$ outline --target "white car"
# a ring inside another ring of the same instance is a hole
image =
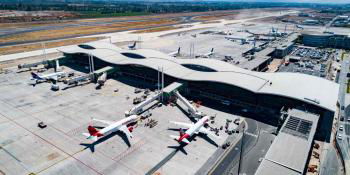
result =
[[[340,125],[339,128],[340,132],[341,131],[344,129],[343,125]]]
[[[340,140],[342,140],[342,135],[340,134],[339,133],[337,138]]]

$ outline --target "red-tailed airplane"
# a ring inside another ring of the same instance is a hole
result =
[[[89,133],[84,133],[82,134],[88,138],[86,139],[92,139],[90,140],[96,141],[101,137],[106,136],[114,132],[118,131],[122,131],[128,138],[132,138],[133,137],[131,133],[133,129],[133,127],[132,126],[128,127],[127,125],[135,122],[139,119],[139,116],[135,115],[133,115],[116,122],[103,120],[95,119],[92,120],[107,124],[108,126],[100,130],[98,130],[94,127],[90,125],[88,128]]]
[[[203,126],[209,122],[209,116],[204,116],[204,117],[197,121],[196,123],[192,124],[191,124],[180,122],[171,121],[169,122],[186,128],[187,128],[185,132],[182,131],[184,130],[180,128],[180,135],[178,136],[170,135],[171,138],[173,138],[180,143],[184,143],[189,144],[190,142],[191,141],[187,140],[196,134],[202,133],[208,135],[210,135],[217,138],[219,136],[217,136],[212,133],[207,129]]]

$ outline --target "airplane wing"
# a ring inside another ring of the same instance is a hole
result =
[[[50,76],[49,79],[57,81],[58,80],[58,76]]]
[[[114,123],[113,121],[102,120],[93,118],[92,120],[95,121],[100,122],[105,124],[110,125]]]
[[[128,128],[127,129],[126,125],[123,125],[118,129],[123,132],[128,136],[126,137],[132,138],[133,136],[130,132]]]
[[[186,123],[173,121],[169,121],[169,122],[174,124],[180,126],[184,127],[189,128],[193,126],[193,124]]]
[[[220,137],[214,134],[214,133],[209,131],[209,130],[202,126],[199,130],[200,133],[202,133],[212,136],[216,138],[218,138]]]

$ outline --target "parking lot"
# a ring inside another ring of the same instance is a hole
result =
[[[279,70],[281,72],[297,72],[301,73],[315,76],[319,77],[326,78],[328,74],[328,67],[330,64],[330,62],[335,60],[334,55],[333,53],[313,48],[306,47],[296,47],[292,52],[291,54],[287,56],[287,60],[286,63],[281,66]]]

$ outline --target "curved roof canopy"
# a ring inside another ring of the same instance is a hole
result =
[[[222,61],[213,59],[178,59],[167,55],[158,51],[146,49],[129,50],[125,50],[108,43],[100,42],[84,43],[93,47],[96,49],[86,49],[76,46],[71,46],[58,50],[67,54],[84,53],[89,54],[106,62],[117,65],[141,65],[156,70],[162,66],[165,74],[184,80],[195,81],[202,81],[217,82],[236,86],[253,92],[259,94],[268,94],[281,96],[300,100],[335,112],[338,95],[339,86],[337,83],[321,78],[304,74],[296,73],[270,73],[250,71]],[[189,65],[207,68],[214,71],[201,71],[189,68],[182,65]],[[137,59],[127,56],[131,54],[140,56],[145,58]],[[126,56],[121,53],[128,53]]]

